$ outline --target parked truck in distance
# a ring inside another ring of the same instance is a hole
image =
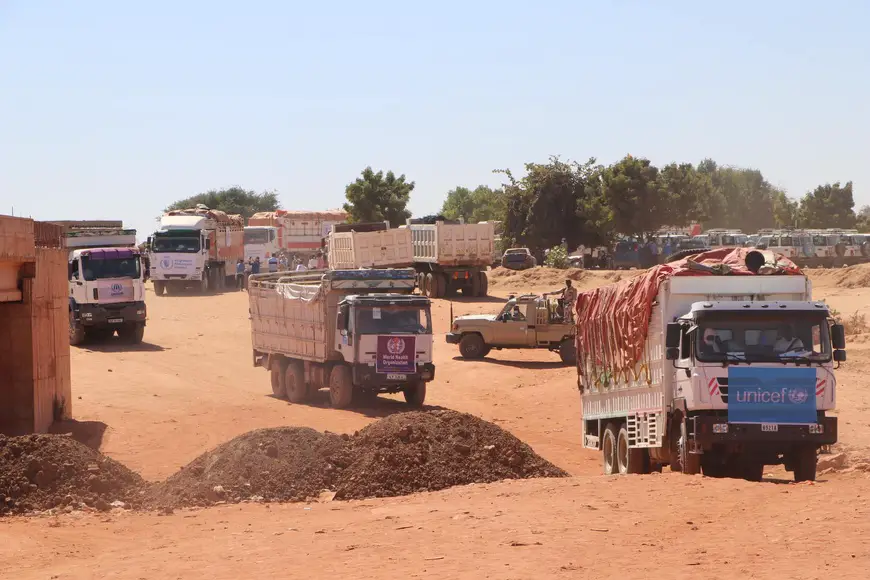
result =
[[[833,364],[846,360],[843,326],[833,323],[827,304],[811,300],[811,282],[785,257],[740,248],[712,250],[688,260],[655,267],[641,276],[579,294],[576,307],[578,379],[582,400],[583,446],[602,451],[605,474],[642,473],[668,465],[677,472],[761,480],[765,465],[783,464],[796,481],[815,480],[818,449],[837,442],[837,418],[827,414],[835,408],[836,381]]]
[[[162,216],[159,229],[148,239],[150,272],[156,296],[162,296],[164,291],[173,294],[192,288],[204,293],[213,290],[219,290],[232,285],[237,261],[244,258],[244,229],[242,216],[232,215],[200,205],[195,208],[171,211]]]
[[[392,229],[384,222],[335,225],[329,236],[329,259],[331,268],[413,267],[416,273],[416,284],[422,293],[431,298],[440,298],[454,295],[460,290],[464,296],[486,296],[488,292],[488,280],[486,271],[492,264],[495,257],[494,238],[494,225],[491,221],[473,224],[443,221],[428,223],[409,219],[406,225]]]
[[[427,383],[433,379],[431,302],[425,297],[396,293],[414,289],[415,273],[412,269],[368,269],[364,270],[332,270],[324,272],[273,273],[252,275],[249,282],[249,295],[254,365],[270,370],[273,395],[303,404],[319,389],[328,387],[330,402],[334,408],[346,408],[355,402],[373,398],[380,393],[402,393],[410,406],[421,406],[425,399]]]
[[[121,221],[59,221],[54,223],[64,228],[66,245],[69,250],[68,266],[69,280],[69,337],[71,345],[79,345],[87,339],[99,340],[109,338],[117,332],[120,339],[132,344],[140,343],[143,339],[147,313],[144,298],[144,285],[142,259],[136,244],[136,230],[125,229]]]
[[[244,257],[245,261],[251,261],[258,259],[265,264],[269,258],[279,253],[280,249],[277,236],[278,230],[272,226],[248,226],[244,228]]]
[[[346,221],[348,213],[339,209],[320,211],[296,210],[279,210],[269,212],[257,212],[248,219],[248,228],[274,228],[275,234],[274,240],[269,241],[270,247],[274,245],[274,252],[282,251],[291,256],[295,255],[301,258],[309,258],[322,250],[323,241],[329,234],[333,226]],[[251,256],[256,257],[257,248],[251,247]],[[254,243],[252,239],[251,245],[255,246],[262,243],[261,241]],[[261,239],[262,234],[252,234]],[[265,258],[261,255],[261,261]]]

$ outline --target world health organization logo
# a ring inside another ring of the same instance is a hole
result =
[[[399,355],[403,353],[405,349],[405,342],[402,338],[394,337],[387,342],[387,349],[389,353],[395,355]]]

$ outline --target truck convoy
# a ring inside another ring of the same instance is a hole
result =
[[[142,342],[146,321],[143,272],[140,253],[136,245],[136,230],[123,228],[122,221],[60,221],[53,223],[64,227],[67,247],[69,251],[69,339],[71,345],[79,345],[86,339],[106,339],[117,333],[122,340],[134,344]]]
[[[202,204],[195,208],[170,211],[162,216],[159,229],[148,239],[151,276],[156,296],[162,296],[165,291],[171,294],[177,293],[187,288],[194,288],[204,293],[210,290],[219,290],[232,284],[237,261],[243,259],[244,251],[243,218],[237,215],[230,215],[218,210],[211,210]]]
[[[329,259],[331,268],[414,267],[417,286],[427,297],[438,298],[455,295],[460,289],[464,296],[486,296],[488,291],[487,268],[492,265],[494,258],[494,223],[465,224],[461,222],[439,221],[431,224],[409,219],[406,225],[391,230],[386,223],[344,224],[335,226],[329,236]]]
[[[410,406],[421,406],[425,399],[427,382],[433,380],[431,303],[427,297],[400,294],[395,292],[414,290],[415,272],[410,269],[370,269],[366,270],[333,270],[325,272],[252,274],[249,285],[249,297],[254,365],[270,371],[273,394],[294,403],[306,403],[318,389],[328,388],[330,401],[334,408],[346,408],[355,402],[374,397],[379,393],[402,393]]]
[[[761,479],[765,465],[784,464],[797,481],[815,480],[818,448],[837,442],[837,418],[826,414],[835,408],[836,382],[833,363],[846,361],[844,329],[832,321],[827,304],[811,300],[811,283],[790,260],[767,252],[741,248],[712,250],[678,262],[658,266],[637,277],[580,294],[576,303],[578,387],[582,397],[583,447],[602,450],[604,473],[645,473],[665,465],[684,473]]]
[[[323,239],[327,237],[334,225],[346,221],[349,214],[342,210],[335,209],[323,211],[291,210],[279,210],[272,212],[258,212],[249,218],[246,232],[251,231],[250,235],[246,233],[246,258],[259,256],[263,260],[264,254],[282,252],[307,258],[322,250]],[[275,233],[267,236],[261,231],[267,227]]]

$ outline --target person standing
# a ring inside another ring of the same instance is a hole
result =
[[[236,265],[236,282],[237,290],[243,290],[245,286],[245,264],[243,259],[239,258]]]
[[[251,274],[259,274],[261,265],[260,258],[258,257],[257,256],[252,264],[251,270]]]
[[[270,273],[277,272],[279,264],[277,256],[273,254],[268,260],[268,269]]]
[[[317,269],[317,261],[316,256],[312,254],[308,261],[308,269],[311,270]]]
[[[574,319],[574,310],[577,300],[578,294],[577,289],[573,287],[571,279],[565,279],[565,287],[557,291],[543,294],[545,296],[559,294],[561,295],[563,314],[563,321],[566,323],[573,323]]]

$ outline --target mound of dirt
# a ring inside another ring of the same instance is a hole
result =
[[[497,426],[470,415],[449,411],[398,413],[375,422],[352,436],[318,432],[312,429],[291,427],[256,430],[240,436],[202,455],[165,481],[154,485],[147,493],[144,503],[150,508],[167,509],[246,501],[303,501],[318,497],[325,491],[335,492],[335,500],[395,496],[473,483],[485,483],[505,479],[567,476],[565,472],[538,456],[530,447]]]
[[[104,511],[109,510],[114,502],[120,502],[129,507],[137,507],[141,500],[141,492],[146,484],[142,478],[119,463],[66,436],[60,435],[32,435],[17,437],[0,436],[0,514],[23,513],[61,507],[79,508],[84,505]]]
[[[336,499],[355,499],[403,495],[423,491],[432,491],[458,485],[493,482],[498,480],[543,477],[565,477],[566,473],[539,456],[527,445],[500,427],[471,415],[452,411],[431,411],[396,414],[380,420],[362,429],[350,440],[343,456],[338,458],[343,468],[335,483]]]
[[[870,287],[870,264],[859,264],[861,265],[851,266],[845,268],[829,269],[815,269],[810,272],[810,277],[815,282],[820,282],[824,285],[828,285],[840,288],[849,288],[847,289]]]
[[[582,288],[593,288],[619,281],[625,278],[635,276],[644,271],[606,271],[571,268],[562,270],[544,267],[537,267],[526,270],[519,271],[498,267],[488,272],[492,287],[524,291],[528,289],[552,286],[554,290],[563,285],[566,279],[570,279],[575,282],[575,287]]]
[[[344,450],[346,436],[318,432],[309,428],[283,427],[255,430],[237,437],[200,456],[165,481],[154,485],[148,492],[146,502],[149,507],[164,509],[208,505],[221,502],[233,503],[247,500],[260,501],[302,501],[316,496],[323,490],[331,487],[336,475],[335,462],[330,458]]]

